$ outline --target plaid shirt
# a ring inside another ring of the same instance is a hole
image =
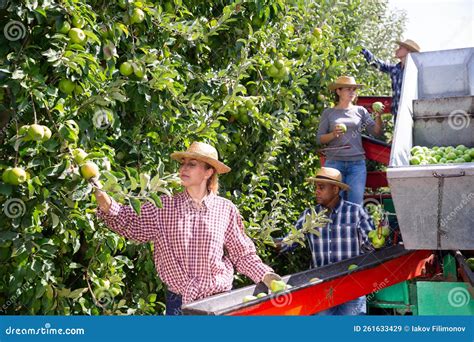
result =
[[[239,211],[232,202],[211,193],[203,199],[203,207],[197,208],[186,191],[170,197],[162,196],[163,208],[158,208],[149,202],[143,205],[139,217],[130,206],[121,205],[113,201],[108,215],[99,210],[98,214],[111,229],[127,238],[141,242],[153,241],[154,245],[154,262],[159,276],[172,292],[182,295],[183,304],[231,289],[234,272],[233,263],[238,271],[248,276],[256,283],[261,281],[266,273],[272,271],[256,254],[255,246],[249,237],[245,235]]]
[[[392,92],[392,101],[391,110],[395,120],[396,118],[401,93],[401,89],[403,80],[403,70],[401,62],[397,64],[389,64],[382,61],[376,58],[369,50],[363,49],[362,53],[367,61],[369,63],[377,68],[382,72],[389,73],[391,78]]]
[[[375,229],[370,217],[360,205],[346,201],[341,198],[337,207],[328,215],[332,222],[322,228],[318,228],[321,234],[319,237],[313,234],[306,234],[312,257],[313,267],[320,267],[341,261],[345,259],[357,256],[368,250],[372,250],[368,237],[368,231]],[[306,209],[296,223],[296,228],[301,229],[307,214],[310,213],[310,209]],[[294,250],[298,245],[296,243],[290,246],[285,246],[281,252],[288,252]],[[320,212],[323,208],[320,204],[315,207],[316,212]]]

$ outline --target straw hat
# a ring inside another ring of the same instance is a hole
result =
[[[404,40],[406,41],[396,41],[397,44],[406,48],[411,52],[420,52],[420,48],[418,44],[412,40],[408,39]]]
[[[361,84],[357,84],[353,76],[340,76],[340,77],[336,79],[336,81],[330,84],[329,87],[330,90],[333,91],[339,88],[349,87],[354,88],[352,87],[359,88],[363,87],[363,85]]]
[[[200,142],[193,142],[185,152],[175,152],[171,154],[171,158],[175,160],[181,161],[185,158],[189,158],[199,160],[205,162],[215,168],[218,174],[228,173],[232,169],[223,163],[218,160],[218,153],[216,149],[212,146],[208,144]]]
[[[319,183],[324,183],[333,184],[338,186],[343,190],[349,190],[350,188],[348,185],[342,182],[342,176],[339,170],[332,168],[326,167],[322,167],[317,173],[315,177],[306,178],[308,182]]]

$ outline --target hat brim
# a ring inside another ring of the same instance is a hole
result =
[[[334,180],[324,179],[312,177],[305,179],[309,182],[314,183],[323,183],[332,184],[338,186],[343,190],[350,190],[350,186],[349,186],[346,184],[345,183]]]
[[[332,83],[329,85],[329,89],[332,91],[333,91],[339,88],[361,88],[365,86],[362,84],[350,84],[336,83]]]
[[[409,51],[414,52],[420,52],[420,50],[413,46],[405,43],[401,41],[396,41],[396,43],[400,46],[402,46],[408,49]]]
[[[215,168],[218,174],[222,174],[227,173],[231,171],[231,168],[226,165],[223,163],[217,160],[198,153],[190,152],[175,152],[171,154],[171,158],[178,161],[181,161],[185,158],[187,158],[199,160],[205,162]]]

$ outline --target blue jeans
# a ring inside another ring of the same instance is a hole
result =
[[[341,196],[346,200],[363,206],[363,201],[366,182],[367,172],[365,160],[351,161],[327,160],[324,166],[334,168],[340,171],[342,175],[342,181],[350,186],[350,190],[341,192]]]
[[[367,297],[363,296],[348,302],[339,305],[317,313],[314,315],[319,315],[323,316],[328,315],[366,315],[366,298]]]
[[[182,308],[181,310],[182,302],[182,296],[174,293],[168,290],[166,292],[166,315],[170,315],[173,316],[178,315],[182,315]]]

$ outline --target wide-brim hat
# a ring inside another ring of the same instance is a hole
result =
[[[412,40],[411,39],[407,39],[404,41],[396,41],[397,44],[406,48],[410,51],[413,52],[420,52],[420,48],[418,44]]]
[[[216,149],[212,146],[206,143],[200,142],[193,142],[186,151],[177,152],[171,153],[171,158],[175,160],[181,161],[185,158],[189,158],[199,160],[205,162],[210,165],[216,170],[218,174],[222,174],[227,173],[232,169],[226,165],[218,160],[218,153]]]
[[[342,190],[349,190],[350,188],[348,185],[342,182],[342,176],[339,170],[332,168],[326,167],[322,167],[317,173],[315,177],[306,178],[308,182],[317,183],[324,183],[331,184],[339,186]]]
[[[333,91],[339,88],[343,88],[347,87],[354,88],[360,88],[364,86],[363,84],[357,84],[354,77],[350,76],[339,76],[334,82],[329,85],[329,90]]]

